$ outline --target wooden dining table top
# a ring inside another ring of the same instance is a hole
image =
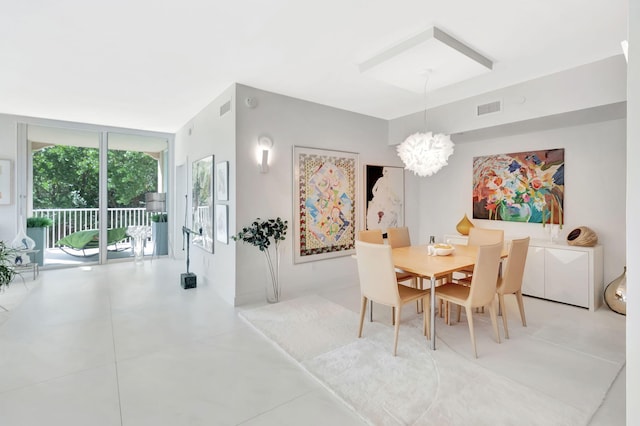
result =
[[[428,254],[428,245],[423,245],[402,247],[393,249],[392,254],[394,266],[408,272],[425,277],[438,279],[460,270],[467,269],[475,265],[477,256],[478,246],[472,246],[453,244],[455,249],[452,254],[444,256],[433,256]],[[503,249],[501,257],[503,258],[507,257],[507,251]]]

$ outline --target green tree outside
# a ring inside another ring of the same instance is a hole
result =
[[[99,149],[57,145],[44,148],[33,153],[33,209],[58,208],[97,208],[99,204]],[[143,207],[145,193],[157,191],[157,161],[143,152],[108,150],[108,207]]]

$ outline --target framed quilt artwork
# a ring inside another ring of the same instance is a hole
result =
[[[214,156],[209,156],[192,163],[192,229],[200,234],[193,234],[193,244],[213,253],[214,247],[214,232],[213,217],[214,213],[213,200],[214,199],[213,190]]]
[[[355,252],[356,196],[356,188],[358,188],[358,154],[356,153],[310,148],[293,146],[294,224],[294,264],[349,255]]]
[[[388,227],[400,227],[404,226],[404,169],[400,167],[372,165],[365,165],[365,187],[366,229],[370,230],[375,229],[381,229],[382,233],[386,234]]]
[[[536,223],[563,224],[564,218],[564,149],[542,150],[477,157],[473,158],[473,218],[484,219]]]

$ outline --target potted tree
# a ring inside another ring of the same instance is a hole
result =
[[[236,235],[232,236],[232,240],[248,243],[258,248],[265,256],[269,272],[271,284],[267,286],[267,302],[272,303],[279,302],[281,289],[279,282],[279,266],[280,260],[279,245],[281,241],[285,240],[288,222],[278,217],[275,219],[270,219],[263,221],[258,218]],[[269,249],[273,242],[273,255]]]
[[[36,259],[32,259],[40,266],[43,266],[46,232],[48,227],[53,226],[53,221],[47,217],[28,217],[26,223],[28,236],[35,241],[35,250],[39,250],[33,255]]]
[[[152,236],[154,241],[155,253],[157,255],[168,255],[168,228],[167,213],[157,213],[150,216],[152,223]]]

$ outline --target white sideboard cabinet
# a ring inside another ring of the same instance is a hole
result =
[[[523,279],[523,294],[587,308],[592,312],[602,305],[604,286],[603,255],[603,247],[599,245],[592,247],[585,247],[571,246],[563,242],[553,243],[547,241],[531,239]],[[468,237],[457,235],[445,235],[444,240],[456,244],[466,244]],[[504,237],[507,245],[511,239]]]
[[[535,240],[531,240],[524,273],[522,290],[523,294],[565,303],[586,308],[593,311],[601,306],[603,298],[604,277],[603,268],[603,247],[599,245],[592,247],[586,247],[570,246],[565,243],[552,243]]]

